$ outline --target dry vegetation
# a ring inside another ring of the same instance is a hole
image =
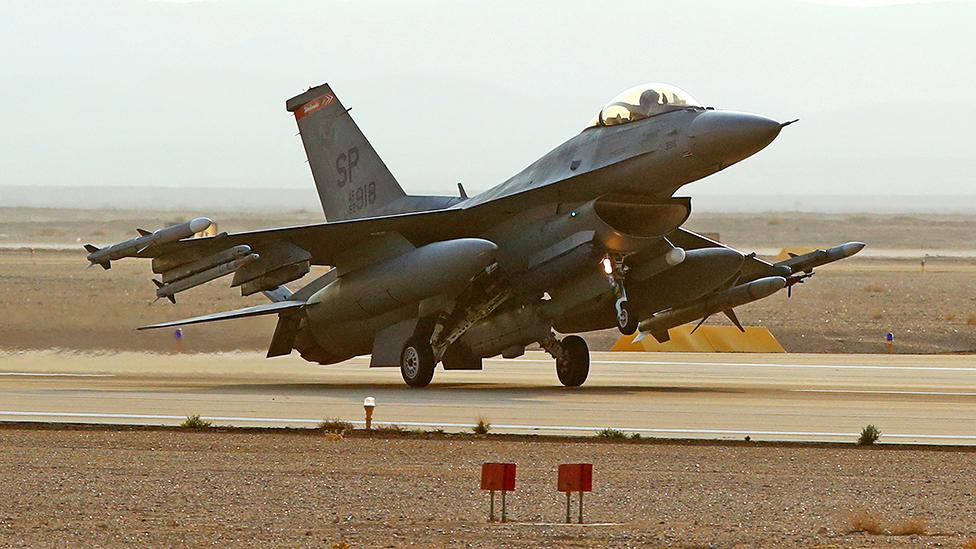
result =
[[[841,529],[849,533],[865,533],[873,535],[886,535],[899,536],[922,535],[928,534],[929,522],[923,518],[913,517],[897,520],[887,520],[879,513],[862,509],[848,512],[843,520]]]
[[[328,419],[319,424],[319,429],[320,429],[326,432],[343,432],[352,431],[354,427],[351,423],[343,420],[332,418],[333,419]]]

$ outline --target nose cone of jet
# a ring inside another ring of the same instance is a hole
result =
[[[725,111],[705,111],[697,116],[692,122],[689,132],[692,155],[704,161],[725,166],[742,160],[758,152],[774,140],[782,128],[781,124],[771,119],[753,114]]]

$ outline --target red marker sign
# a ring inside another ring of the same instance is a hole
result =
[[[487,490],[491,492],[490,509],[490,521],[494,522],[494,492],[499,489],[502,493],[502,512],[501,521],[506,522],[506,503],[505,498],[507,491],[513,491],[515,488],[516,464],[512,463],[484,463],[482,467],[481,484],[481,490]]]
[[[592,464],[560,464],[558,471],[558,491],[563,492],[588,492],[592,491]]]
[[[566,522],[570,524],[571,520],[570,508],[572,492],[579,492],[579,523],[583,524],[583,493],[592,491],[592,464],[560,464],[558,470],[558,476],[557,487],[558,491],[566,493]]]
[[[515,488],[516,464],[512,463],[484,463],[482,468],[481,487],[482,490],[492,490],[513,491]]]

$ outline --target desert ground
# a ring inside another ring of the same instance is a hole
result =
[[[895,333],[895,353],[956,353],[976,350],[976,218],[963,215],[927,215],[899,216],[868,214],[839,215],[772,213],[767,214],[694,214],[687,226],[696,230],[720,233],[722,240],[741,250],[775,255],[784,247],[830,246],[852,240],[864,240],[869,246],[859,256],[818,269],[818,275],[796,288],[792,300],[784,292],[736,310],[745,324],[767,326],[789,352],[805,353],[885,353],[884,334]],[[171,332],[134,332],[139,325],[261,303],[262,296],[240,297],[225,279],[181,294],[177,307],[163,301],[155,303],[148,262],[135,260],[118,261],[109,272],[87,267],[80,244],[90,242],[100,245],[132,237],[135,227],[155,228],[200,214],[127,210],[0,209],[0,311],[5,319],[0,332],[0,349],[27,349],[114,350],[168,352],[176,350]],[[184,328],[183,351],[194,352],[266,349],[275,321],[267,317]],[[222,230],[235,231],[322,221],[319,214],[301,211],[288,214],[213,215]],[[613,330],[587,335],[593,349],[608,349],[619,335]],[[923,273],[919,261],[927,256]],[[709,323],[726,322],[718,316]]]
[[[0,544],[7,546],[162,546],[489,547],[530,546],[559,547],[959,547],[976,537],[972,507],[976,453],[964,450],[744,443],[680,443],[547,439],[494,436],[379,433],[330,436],[314,430],[205,430],[9,426],[0,427],[0,472],[5,494],[0,510]],[[584,498],[585,525],[565,525],[565,497],[556,491],[556,465],[579,462],[594,464],[594,491]],[[488,494],[478,491],[481,462],[517,462],[517,489],[507,497],[509,524],[488,523]]]

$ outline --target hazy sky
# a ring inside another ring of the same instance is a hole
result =
[[[801,118],[759,155],[686,189],[689,193],[976,194],[973,129],[976,124],[976,4],[969,2],[886,2],[882,0],[630,1],[597,2],[363,1],[0,1],[0,185],[98,185],[309,188],[312,184],[293,118],[284,111],[284,101],[309,86],[328,81],[408,192],[454,193],[457,180],[474,192],[498,183],[581,130],[602,104],[625,88],[648,80],[675,83],[709,106],[760,113],[781,120]]]

